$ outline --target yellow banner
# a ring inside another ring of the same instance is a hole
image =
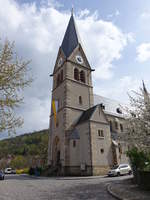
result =
[[[56,109],[55,100],[52,100],[52,105],[54,116],[55,127],[56,127],[57,119],[56,113]]]

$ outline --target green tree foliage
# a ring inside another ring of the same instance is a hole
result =
[[[145,152],[141,150],[138,150],[138,149],[134,147],[135,148],[133,148],[127,152],[128,157],[129,156],[131,163],[133,167],[140,170],[144,170],[149,165],[150,159],[150,154]]]
[[[28,64],[29,66],[29,61],[24,61],[20,60],[14,50],[14,43],[9,43],[11,42],[7,41],[4,44],[0,43],[0,132],[7,130],[8,131],[15,131],[16,127],[20,127],[22,125],[23,121],[21,118],[15,115],[15,108],[19,107],[23,101],[22,92],[26,86],[30,86],[29,85],[32,81],[32,80],[31,76],[30,78],[28,72],[29,71]]]
[[[41,161],[42,161],[42,164],[40,165],[45,165],[47,164],[48,138],[48,130],[43,130],[41,131],[32,133],[19,136],[9,139],[7,139],[0,141],[0,159],[11,157],[13,158],[11,164],[14,168],[15,166],[18,168],[30,167],[35,161],[39,160],[39,166]],[[24,162],[21,161],[24,160]]]
[[[19,169],[27,167],[28,165],[26,158],[21,155],[16,156],[14,159],[13,158],[10,164],[11,167],[15,169]]]

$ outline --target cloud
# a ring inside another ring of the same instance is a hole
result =
[[[145,20],[146,18],[146,20],[149,19],[150,19],[150,12],[148,11],[143,12],[140,16],[142,20],[143,18]]]
[[[136,50],[137,54],[137,60],[140,62],[144,62],[150,60],[150,43],[143,43],[139,45]]]
[[[108,15],[107,18],[110,19],[111,18],[118,17],[120,14],[119,10],[117,10],[113,13]]]
[[[80,10],[77,14],[78,18],[81,19],[82,19],[90,14],[90,11],[87,9],[83,9],[85,10]]]
[[[77,21],[78,25],[78,27],[82,27],[79,30],[85,49],[87,55],[92,67],[96,69],[96,71],[94,74],[94,78],[99,79],[108,79],[112,77],[113,76],[113,72],[112,70],[114,66],[113,65],[113,61],[118,60],[121,58],[121,54],[127,44],[132,41],[133,43],[133,37],[131,33],[124,34],[122,31],[111,22],[108,22],[103,20],[97,19],[95,14],[88,16],[82,20],[82,19]]]
[[[60,11],[58,7],[63,6],[54,1],[43,1],[39,6],[35,3],[24,3],[20,4],[13,0],[0,0],[0,26],[1,28],[0,37],[3,41],[7,37],[10,41],[15,41],[16,50],[21,58],[32,60],[31,65],[33,75],[35,80],[30,88],[25,90],[25,103],[18,112],[23,116],[25,122],[23,128],[19,132],[23,132],[41,129],[44,128],[48,128],[51,100],[51,93],[52,81],[49,76],[53,69],[57,53],[65,32],[70,15],[70,11],[65,11],[67,10]],[[129,38],[128,33],[124,33],[116,26],[111,22],[104,21],[98,17],[98,12],[91,13],[89,10],[85,9],[80,11],[77,16],[76,20],[81,38],[83,42],[83,47],[91,64],[92,68],[95,68],[94,79],[110,79],[113,75],[113,61],[117,60],[121,58],[121,54],[125,47],[131,41],[132,35],[130,39]]]
[[[137,79],[136,77],[128,76],[124,76],[119,79],[117,79],[112,82],[111,83],[111,88],[109,83],[108,86],[105,87],[105,90],[103,87],[99,87],[98,83],[94,88],[94,92],[97,94],[108,97],[108,98],[118,100],[123,103],[125,103],[129,102],[129,99],[128,94],[131,94],[132,96],[132,91],[138,91],[142,84],[142,80]],[[148,83],[147,79],[146,81],[145,80],[146,84]]]

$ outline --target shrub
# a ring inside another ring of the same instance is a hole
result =
[[[127,152],[128,157],[130,158],[131,164],[133,168],[134,169],[139,170],[143,170],[148,167],[150,162],[150,158],[149,154],[141,150],[141,151],[136,148],[133,148]]]
[[[16,170],[16,174],[28,174],[29,172],[29,168],[25,168],[23,169],[18,169]]]

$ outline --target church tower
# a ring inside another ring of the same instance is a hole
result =
[[[55,101],[56,111],[56,122],[55,119],[54,111],[55,110],[51,109],[50,122],[50,132],[49,149],[48,164],[55,168],[61,167],[61,172],[66,175],[66,171],[70,165],[69,138],[73,131],[75,131],[75,125],[81,116],[84,111],[92,107],[93,107],[93,91],[91,73],[93,71],[90,66],[86,56],[83,50],[81,42],[76,26],[74,18],[73,13],[72,13],[61,45],[59,49],[56,61],[52,75],[53,80],[52,97],[52,101]],[[77,134],[74,136],[78,138]]]

